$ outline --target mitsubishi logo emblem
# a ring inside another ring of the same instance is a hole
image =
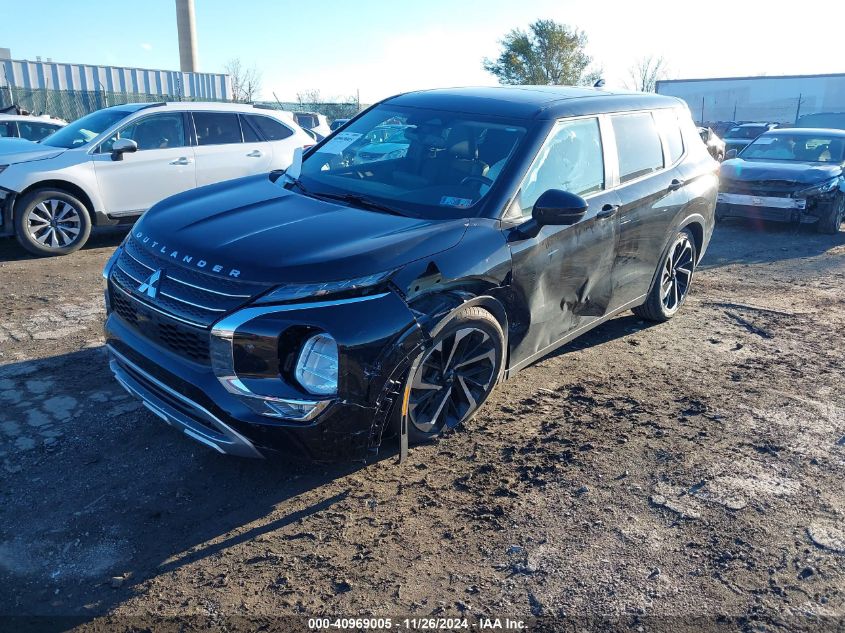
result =
[[[158,285],[162,275],[162,270],[156,270],[143,282],[137,288],[138,292],[145,294],[152,299],[156,297],[158,289]]]

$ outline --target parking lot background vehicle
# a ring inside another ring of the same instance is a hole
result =
[[[800,128],[780,128],[765,133],[752,142],[735,158],[723,163],[717,217],[747,217],[786,222],[815,222],[818,232],[836,235],[845,216],[845,192],[843,188],[843,167],[845,163],[845,131],[828,129]]]
[[[747,123],[735,126],[729,129],[722,138],[726,146],[726,151],[740,151],[761,134],[777,126],[773,123]]]
[[[378,447],[392,412],[410,420],[417,438],[433,436],[472,417],[497,382],[625,309],[657,322],[673,317],[686,298],[696,263],[705,250],[713,225],[717,163],[707,154],[685,105],[673,98],[576,88],[523,87],[438,90],[403,94],[376,105],[308,152],[303,164],[282,175],[253,177],[209,187],[164,201],[144,216],[107,266],[110,312],[106,327],[112,367],[120,383],[190,437],[236,456],[291,448],[316,459],[362,458]],[[359,165],[370,132],[398,125],[409,144],[404,156]]]
[[[15,234],[22,246],[39,255],[66,254],[82,247],[92,226],[132,222],[159,200],[202,185],[287,167],[292,160],[294,150],[313,141],[288,118],[271,110],[233,104],[182,102],[167,104],[130,104],[104,109],[76,121],[35,145],[2,154],[0,172],[0,203],[2,210],[1,235]]]
[[[45,117],[40,117],[28,115],[18,115],[0,114],[0,139],[11,138],[20,138],[36,142],[40,141],[67,124],[62,121]]]

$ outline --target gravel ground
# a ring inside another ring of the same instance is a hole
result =
[[[838,630],[845,625],[845,415],[843,345],[845,234],[820,236],[807,229],[729,222],[718,227],[685,309],[670,323],[654,326],[623,314],[502,384],[472,422],[434,444],[413,449],[408,463],[397,467],[392,447],[376,463],[316,466],[283,459],[263,462],[222,457],[166,426],[123,392],[109,374],[102,345],[101,268],[123,235],[96,235],[88,247],[66,258],[30,259],[10,239],[0,242],[0,583],[0,614],[75,616],[57,627],[103,630],[191,615],[185,630],[243,623],[270,628],[280,615],[512,617],[552,627],[600,622],[603,626],[647,630],[726,625],[732,630]]]

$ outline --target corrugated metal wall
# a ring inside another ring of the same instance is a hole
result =
[[[15,87],[33,89],[121,92],[182,96],[195,99],[200,98],[219,100],[227,100],[232,98],[231,82],[228,75],[207,73],[184,73],[177,71],[156,70],[132,68],[18,60],[0,60],[0,86],[11,85]]]
[[[687,102],[695,119],[699,121],[762,121],[792,123],[801,115],[822,112],[845,112],[845,74],[756,77],[657,81],[657,93],[679,97]]]

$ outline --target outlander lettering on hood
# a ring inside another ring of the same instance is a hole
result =
[[[154,250],[158,253],[186,264],[196,266],[197,268],[210,270],[215,273],[223,274],[235,278],[240,277],[241,271],[233,268],[226,268],[219,264],[211,264],[205,259],[197,258],[189,254],[181,253],[177,250],[169,249],[166,245],[162,244],[140,231],[134,232],[135,238],[145,245]]]

